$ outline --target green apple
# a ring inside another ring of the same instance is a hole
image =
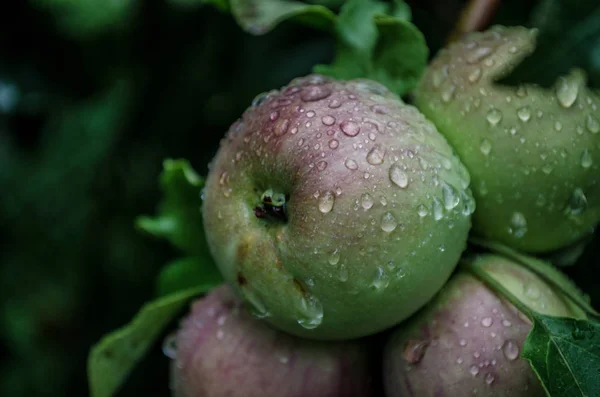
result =
[[[434,299],[420,312],[393,332],[384,350],[384,384],[387,397],[414,396],[422,397],[479,395],[483,396],[542,397],[547,395],[528,362],[520,357],[524,342],[532,326],[528,318],[507,301],[490,289],[482,282],[467,272],[460,271],[455,274]],[[477,264],[531,309],[546,315],[581,318],[586,314],[532,272],[508,259],[494,255],[484,255],[475,259]]]
[[[471,173],[473,193],[478,206],[473,219],[473,228],[476,233],[525,251],[546,252],[566,246],[585,236],[600,220],[600,99],[597,93],[587,88],[584,73],[578,69],[558,79],[554,88],[547,89],[527,84],[515,88],[495,83],[535,50],[535,31],[520,27],[494,27],[488,31],[469,35],[440,52],[428,67],[415,94],[417,106],[443,133]]]
[[[251,316],[244,310],[241,300],[235,296],[229,286],[221,286],[193,304],[190,314],[182,322],[179,330],[169,344],[174,350],[168,352],[174,359],[171,365],[171,383],[175,397],[305,397],[309,396],[330,397],[368,397],[373,395],[373,377],[369,368],[368,345],[366,341],[332,342],[310,341],[291,336],[275,330]]]
[[[469,188],[469,175],[444,138],[415,108],[406,104],[380,84],[367,80],[339,81],[313,75],[292,81],[288,86],[259,97],[230,128],[210,166],[204,194],[203,214],[207,241],[213,256],[224,277],[251,306],[254,314],[280,329],[299,336],[317,339],[348,339],[372,334],[397,324],[423,306],[444,284],[455,267],[465,246],[474,204]]]

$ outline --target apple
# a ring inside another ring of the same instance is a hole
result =
[[[478,207],[473,219],[474,232],[518,249],[535,253],[557,250],[584,238],[600,220],[600,96],[587,87],[584,72],[578,69],[558,79],[554,87],[544,88],[530,84],[512,87],[495,83],[535,50],[535,31],[522,27],[497,27],[482,33],[473,33],[443,49],[430,64],[415,93],[417,106],[444,134],[470,172],[473,192]]]
[[[363,340],[347,342],[325,342],[304,340],[276,331],[263,322],[250,316],[244,309],[241,301],[227,285],[214,290],[207,296],[195,302],[188,317],[183,320],[174,340],[176,356],[171,365],[171,382],[175,397],[263,397],[267,396],[296,397],[316,396],[323,397],[368,397],[373,395],[372,379],[368,363],[368,344]]]
[[[404,103],[380,84],[367,80],[337,81],[316,74],[294,80],[287,86],[260,96],[230,128],[209,168],[203,203],[204,227],[209,248],[224,278],[251,307],[254,315],[291,334],[313,339],[338,340],[355,338],[375,333],[399,323],[424,305],[447,281],[465,247],[474,205],[469,188],[469,174],[441,134],[417,109]]]
[[[542,397],[547,395],[528,362],[520,357],[524,342],[532,326],[529,319],[501,296],[491,290],[479,279],[465,271],[456,273],[434,299],[421,311],[407,322],[400,325],[392,334],[384,350],[383,378],[387,397],[414,396],[422,397],[479,395],[483,396]],[[546,315],[581,318],[585,318],[585,314],[562,295],[525,267],[501,256],[488,254],[475,258],[476,263],[531,309]]]

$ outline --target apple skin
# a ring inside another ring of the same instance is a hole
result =
[[[204,227],[209,248],[223,276],[252,307],[254,314],[288,333],[308,338],[330,340],[350,339],[373,334],[399,323],[425,304],[447,281],[465,247],[474,203],[469,188],[469,175],[446,141],[416,108],[407,105],[380,84],[366,80],[338,81],[315,75],[293,80],[290,85],[260,98],[230,128],[209,168],[203,203]],[[285,218],[263,206],[265,194],[280,205],[285,200]]]
[[[458,271],[427,306],[408,321],[400,325],[392,334],[384,350],[383,378],[387,397],[413,396],[426,397],[461,396],[478,395],[494,397],[504,396],[517,397],[542,397],[546,395],[539,381],[527,361],[520,357],[524,342],[532,326],[530,321],[510,303],[497,295],[479,280],[467,272]],[[475,259],[485,271],[533,310],[546,315],[586,318],[579,308],[570,303],[536,275],[520,265],[497,255],[484,255]]]
[[[325,342],[304,340],[277,331],[249,315],[244,309],[241,301],[227,285],[214,290],[207,296],[195,302],[188,317],[183,320],[176,336],[176,358],[171,365],[171,382],[175,397],[261,397],[268,396],[291,397],[369,397],[373,395],[372,378],[368,368],[368,346],[364,340],[347,342]]]
[[[446,137],[468,169],[472,178],[472,190],[478,206],[472,221],[475,233],[524,251],[536,253],[552,251],[576,242],[590,232],[600,219],[600,96],[586,87],[583,71],[575,70],[558,80],[555,87],[546,89],[531,84],[514,87],[495,84],[497,80],[506,75],[535,49],[535,31],[522,27],[505,28],[498,26],[485,32],[471,34],[441,51],[430,64],[415,93],[416,105],[431,120]]]

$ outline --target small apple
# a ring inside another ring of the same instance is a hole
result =
[[[444,134],[470,172],[477,209],[472,220],[475,233],[524,251],[539,253],[556,250],[584,238],[600,220],[600,95],[587,87],[583,71],[575,70],[557,80],[554,88],[544,88],[530,84],[513,87],[496,84],[535,49],[535,31],[522,27],[497,27],[484,32],[474,33],[440,51],[428,68],[415,93],[417,106]]]
[[[384,385],[387,397],[414,396],[422,397],[479,395],[483,396],[542,397],[547,395],[528,362],[520,357],[524,342],[532,325],[526,316],[472,275],[462,270],[455,274],[434,299],[419,313],[394,331],[384,350]],[[532,309],[545,315],[584,318],[584,313],[532,272],[508,259],[494,255],[485,255],[474,259],[480,266],[520,300]]]
[[[368,349],[365,341],[338,342],[323,342],[300,339],[275,330],[264,323],[250,316],[244,309],[241,301],[228,286],[221,286],[193,304],[191,312],[183,321],[175,338],[176,356],[171,366],[171,383],[175,397],[267,397],[271,396],[288,397],[368,397],[373,395],[373,387],[368,362]]]
[[[252,307],[255,315],[292,334],[315,339],[349,339],[376,333],[405,319],[426,303],[442,286],[451,274],[465,246],[474,204],[469,189],[469,175],[446,141],[416,108],[407,105],[381,85],[367,80],[339,81],[314,75],[292,81],[288,86],[258,98],[231,127],[211,165],[205,187],[203,209],[206,238],[212,254],[224,277]]]

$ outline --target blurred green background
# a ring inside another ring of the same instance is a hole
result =
[[[0,396],[87,396],[85,371],[88,348],[107,332],[125,324],[144,302],[155,297],[155,278],[161,266],[176,255],[167,243],[149,238],[133,228],[136,215],[152,213],[160,197],[157,181],[164,157],[185,157],[203,175],[222,135],[257,93],[284,85],[292,78],[309,73],[313,64],[330,62],[335,51],[332,37],[297,25],[284,24],[266,36],[254,37],[242,32],[230,16],[192,0],[152,1],[30,0],[2,6],[0,17]],[[443,44],[464,1],[411,1],[415,23],[425,34],[432,53]],[[136,371],[120,395],[168,396],[168,363],[158,345]],[[567,271],[591,295],[596,307],[600,307],[599,240],[597,235],[577,265]],[[523,23],[532,2],[522,1],[503,8],[496,18],[509,23]]]

